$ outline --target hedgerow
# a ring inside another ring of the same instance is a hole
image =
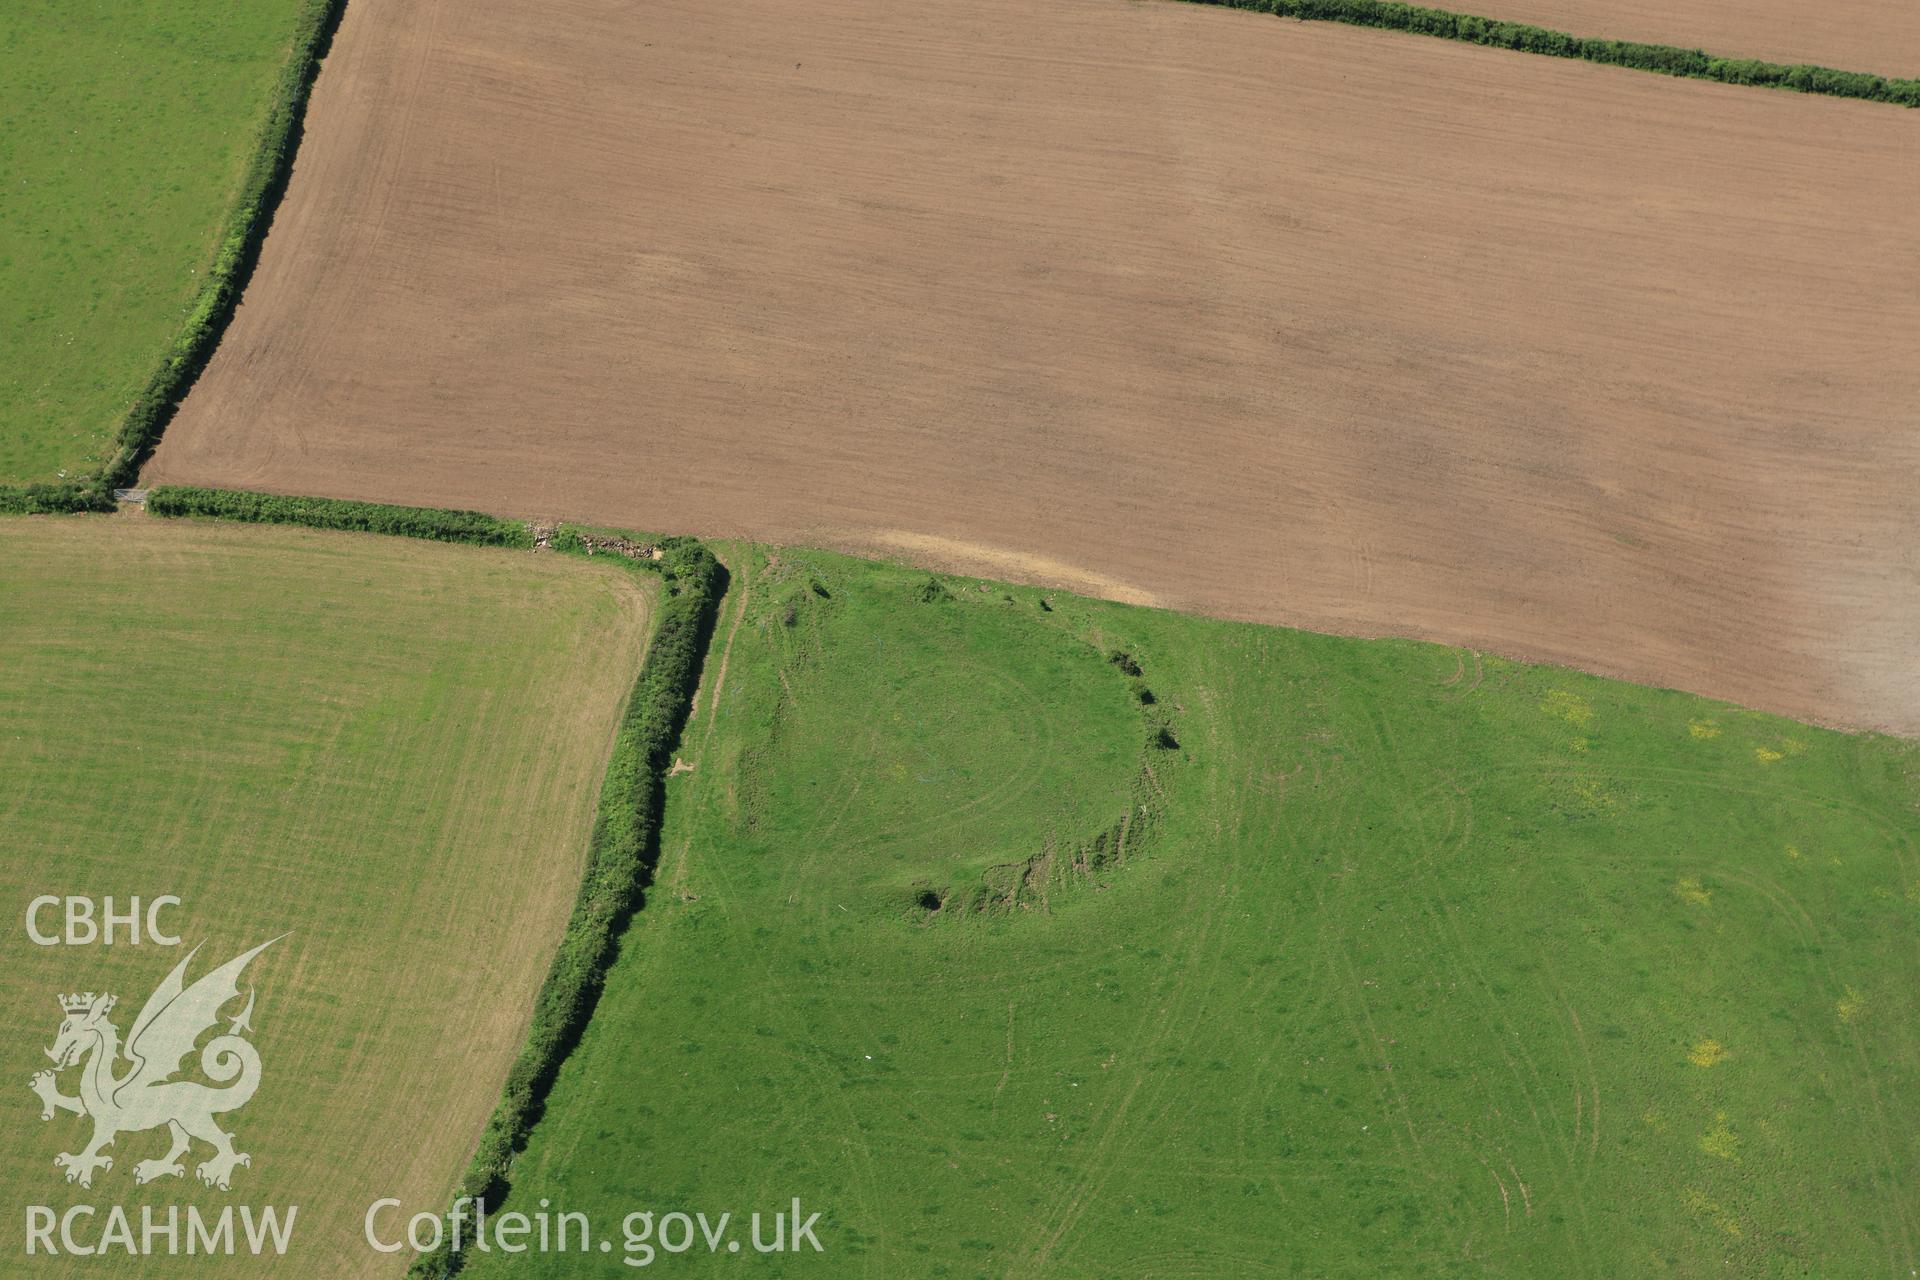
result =
[[[221,240],[185,323],[121,422],[111,456],[98,473],[59,485],[0,486],[0,511],[92,511],[112,508],[112,489],[131,486],[175,409],[209,359],[238,302],[291,171],[312,84],[347,0],[307,0],[297,19],[290,53],[274,86],[251,160],[225,219]],[[28,490],[40,491],[37,500],[26,497]]]
[[[627,920],[641,904],[657,855],[665,776],[694,697],[725,576],[715,557],[695,538],[669,538],[656,544],[659,559],[617,560],[662,574],[666,586],[654,634],[620,727],[602,790],[600,806],[579,897],[535,1006],[529,1033],[458,1191],[493,1209],[507,1192],[513,1158],[524,1146],[560,1068],[587,1025]],[[409,1275],[438,1278],[456,1274],[464,1260],[445,1246],[416,1260]],[[548,543],[558,552],[594,554],[577,530],[563,525]]]
[[[173,517],[214,517],[245,522],[300,525],[317,528],[370,532],[440,541],[523,548],[533,547],[533,534],[523,522],[505,520],[472,511],[404,507],[354,501],[163,485],[150,491],[146,503],[149,514]]]
[[[36,484],[24,486],[0,486],[0,514],[46,514],[113,511],[115,504],[111,490],[68,483],[64,484]]]
[[[492,1208],[506,1195],[514,1155],[523,1148],[563,1062],[578,1042],[597,1001],[621,931],[642,902],[657,856],[666,772],[692,704],[726,574],[709,550],[696,539],[675,537],[653,542],[651,558],[612,553],[614,562],[660,575],[665,582],[654,633],[616,734],[577,901],[535,1003],[529,1031],[458,1190]],[[532,547],[535,538],[527,525],[472,512],[384,506],[370,503],[167,486],[154,489],[146,500],[149,514],[166,517],[196,516],[354,530],[495,546]],[[562,554],[593,555],[610,540],[564,524],[550,534],[545,545]],[[461,1258],[444,1248],[417,1259],[410,1275],[440,1277],[459,1271]]]
[[[535,1006],[529,1033],[458,1192],[493,1208],[507,1192],[513,1158],[524,1146],[560,1068],[584,1031],[615,953],[618,936],[641,902],[656,858],[666,773],[693,699],[725,574],[709,551],[694,538],[670,538],[657,544],[660,559],[622,561],[661,573],[666,587],[653,637],[619,730],[606,777],[579,897]],[[409,1274],[424,1277],[448,1276],[459,1270],[460,1258],[444,1249],[418,1259]],[[556,550],[588,553],[573,531],[563,526],[550,543]]]
[[[1322,20],[1409,32],[1547,56],[1570,58],[1679,76],[1920,107],[1920,79],[1896,79],[1805,64],[1783,65],[1756,60],[1718,57],[1702,51],[1657,44],[1582,37],[1544,28],[1384,0],[1191,0],[1198,3],[1262,12],[1305,20]]]

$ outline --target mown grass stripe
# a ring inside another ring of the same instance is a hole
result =
[[[1400,31],[1535,54],[1620,66],[1673,76],[1920,107],[1920,78],[1899,79],[1808,64],[1785,65],[1757,59],[1728,58],[1677,46],[1576,36],[1550,29],[1388,0],[1187,0],[1191,3],[1208,4],[1296,18]]]

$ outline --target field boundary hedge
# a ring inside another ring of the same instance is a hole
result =
[[[1896,79],[1870,73],[1843,71],[1811,64],[1779,64],[1757,59],[1728,58],[1677,46],[1576,36],[1555,30],[1388,0],[1188,0],[1197,3],[1273,14],[1279,16],[1401,31],[1522,52],[1614,65],[1674,76],[1889,103],[1910,108],[1920,107],[1920,78]]]
[[[512,1160],[527,1142],[560,1069],[587,1027],[627,922],[642,905],[657,860],[667,772],[695,697],[727,573],[708,549],[695,538],[671,537],[649,543],[650,557],[605,550],[610,541],[578,526],[560,525],[545,536],[544,545],[561,554],[593,555],[659,575],[665,581],[653,634],[620,723],[603,784],[585,868],[575,906],[535,1002],[529,1031],[456,1194],[478,1198],[491,1213],[509,1191]],[[201,517],[385,533],[440,541],[532,548],[536,541],[529,525],[468,512],[170,486],[153,489],[146,503],[151,516]],[[444,1249],[416,1260],[409,1275],[439,1278],[457,1273],[463,1260]]]
[[[218,518],[250,523],[291,524],[317,528],[369,532],[449,542],[530,549],[534,546],[533,534],[525,523],[501,519],[473,511],[407,507],[334,499],[280,496],[261,493],[178,486],[161,486],[150,491],[146,501],[147,512],[156,516]]]
[[[307,0],[297,19],[291,49],[276,81],[252,157],[224,219],[221,239],[182,327],[120,423],[110,457],[100,471],[68,482],[0,487],[0,513],[63,513],[113,510],[112,489],[131,486],[178,405],[210,359],[237,306],[291,174],[313,82],[345,10],[347,0]]]

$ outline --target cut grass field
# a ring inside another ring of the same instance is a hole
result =
[[[1697,698],[1412,642],[1329,638],[949,579],[822,554],[733,549],[734,581],[669,796],[659,880],[515,1175],[507,1208],[585,1210],[609,1233],[630,1210],[735,1213],[822,1209],[825,1252],[763,1262],[780,1273],[828,1276],[1903,1276],[1920,1263],[1920,953],[1920,867],[1914,843],[1920,748],[1891,739],[1839,734]],[[1070,850],[1131,814],[1137,839],[1084,872],[1062,857],[1019,904],[962,892],[1045,849]],[[475,1276],[623,1274],[618,1254],[474,1259]],[[736,1274],[746,1262],[674,1259],[679,1274]]]
[[[591,561],[361,535],[122,518],[0,519],[0,897],[11,923],[0,935],[12,1124],[0,1163],[9,1256],[22,1257],[20,1205],[104,1204],[299,1205],[294,1245],[285,1260],[193,1260],[190,1275],[392,1276],[399,1266],[362,1243],[361,1214],[380,1195],[444,1199],[469,1158],[519,1044],[575,894],[615,725],[649,639],[653,581]],[[135,1188],[133,1164],[163,1153],[165,1133],[126,1134],[90,1191],[63,1184],[52,1156],[77,1149],[88,1126],[69,1114],[42,1125],[27,1084],[61,1020],[56,994],[93,988],[120,995],[120,1031],[182,953],[148,946],[42,948],[29,943],[19,923],[28,899],[42,893],[183,898],[167,919],[189,944],[206,942],[193,974],[291,929],[249,972],[259,991],[253,1022],[264,1068],[258,1096],[224,1121],[254,1159],[225,1194],[188,1181]],[[34,1276],[189,1274],[152,1263],[33,1258]]]
[[[0,318],[0,484],[53,481],[104,462],[121,418],[179,332],[205,277],[289,48],[303,0],[264,0],[239,6],[207,0],[100,0],[84,4],[20,0],[0,7]]]

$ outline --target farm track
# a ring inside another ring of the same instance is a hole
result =
[[[924,562],[1036,565],[1032,580],[1107,580],[1167,606],[1337,632],[1410,634],[1702,692],[1823,722],[1920,731],[1920,607],[1908,544],[1920,510],[1920,365],[1920,184],[1907,113],[1876,106],[1686,82],[1379,32],[1174,5],[976,0],[929,10],[835,0],[804,14],[759,0],[733,7],[568,0],[552,14],[481,0],[448,22],[435,0],[357,0],[317,86],[299,166],[245,303],[146,476],[870,549],[916,539]]]

